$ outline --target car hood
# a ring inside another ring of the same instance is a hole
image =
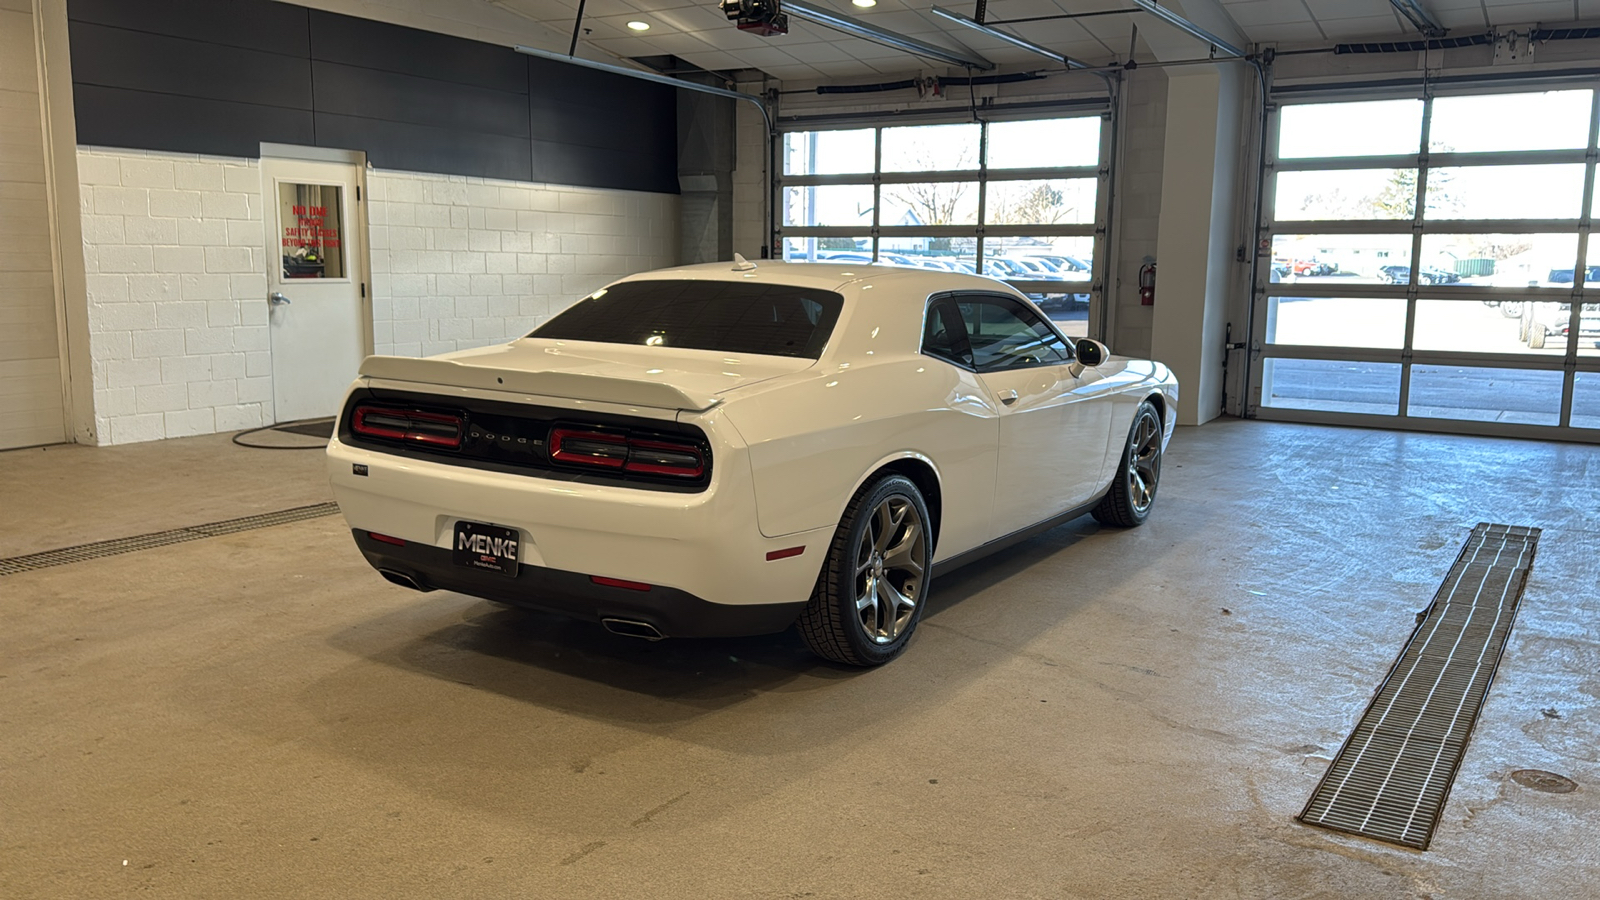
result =
[[[669,409],[702,410],[716,406],[728,392],[812,367],[816,360],[708,351],[527,338],[508,343],[421,359],[373,356],[364,361],[360,373],[372,378],[515,392]]]

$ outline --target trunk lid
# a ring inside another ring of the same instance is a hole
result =
[[[513,342],[422,359],[387,356],[368,356],[359,372],[364,376],[386,380],[532,394],[664,409],[702,411],[717,405],[726,392],[813,367],[815,359],[731,354],[711,351],[524,338]]]

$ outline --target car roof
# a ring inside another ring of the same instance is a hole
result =
[[[758,281],[840,292],[853,285],[891,285],[898,291],[920,294],[962,290],[1012,293],[1011,289],[993,278],[943,270],[862,263],[793,263],[768,260],[750,261],[743,266],[728,262],[708,263],[655,270],[626,277],[618,281],[661,280],[681,279],[736,282]]]

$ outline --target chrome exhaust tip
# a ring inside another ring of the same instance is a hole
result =
[[[390,569],[378,569],[380,575],[390,582],[420,592],[426,592],[433,589],[425,586],[412,576],[406,573]]]
[[[662,640],[665,636],[652,624],[640,621],[615,618],[602,618],[601,623],[608,631],[619,635],[638,638],[654,642]]]

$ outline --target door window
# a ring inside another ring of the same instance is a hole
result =
[[[980,372],[1030,366],[1065,364],[1073,358],[1063,339],[1040,318],[1018,302],[1004,298],[975,298],[958,300],[956,304],[966,331],[974,364]]]
[[[280,210],[282,279],[320,278],[342,279],[347,277],[342,230],[342,186],[333,185],[280,182],[278,187]]]

